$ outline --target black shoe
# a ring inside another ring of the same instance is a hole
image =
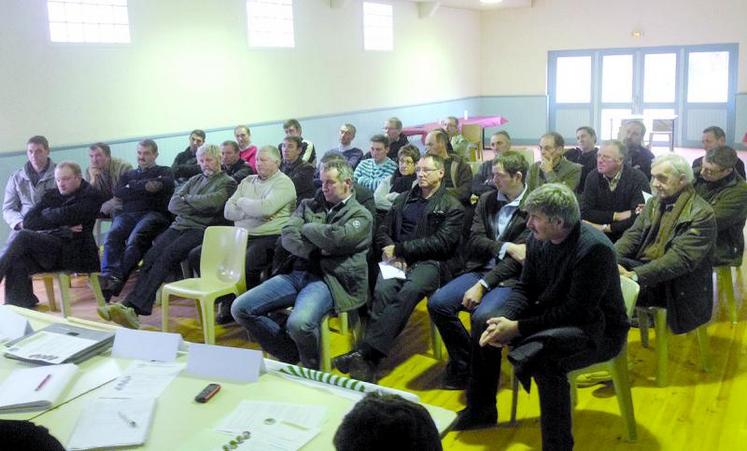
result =
[[[351,365],[352,361],[356,358],[356,356],[362,359],[363,357],[360,351],[354,350],[336,357],[332,361],[332,367],[337,369],[341,372],[347,374],[350,372]]]
[[[459,412],[455,422],[451,425],[451,430],[456,431],[461,431],[478,429],[491,428],[497,426],[497,411],[486,411],[474,410],[469,408],[465,408]]]
[[[122,280],[115,276],[111,275],[99,275],[99,281],[102,292],[106,291],[111,293],[111,295],[119,295],[122,289],[124,284]]]
[[[451,372],[447,370],[444,376],[441,386],[443,389],[450,390],[463,390],[467,388],[469,373],[457,372]]]
[[[350,372],[349,374],[351,378],[370,383],[376,383],[376,375],[377,365],[370,360],[365,358],[361,353],[356,353],[350,362]]]
[[[228,324],[234,321],[234,319],[231,314],[231,309],[232,301],[225,301],[218,304],[218,312],[216,316],[216,323],[220,325]]]

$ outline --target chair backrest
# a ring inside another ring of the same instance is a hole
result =
[[[207,228],[203,239],[200,266],[201,278],[223,282],[230,282],[240,284],[245,287],[245,259],[248,236],[247,230],[239,227],[223,226],[212,226]]]
[[[671,133],[673,130],[674,121],[671,119],[653,119],[652,122],[651,132],[667,132]]]
[[[523,155],[525,159],[526,159],[530,166],[535,162],[535,156],[534,149],[530,147],[529,148],[525,147],[511,147],[511,149],[509,150],[515,151]]]
[[[634,281],[626,277],[620,276],[620,280],[623,297],[624,299],[626,312],[629,318],[632,318],[632,316],[640,289],[639,285]]]
[[[478,124],[464,124],[461,128],[461,133],[464,138],[468,141],[473,144],[480,144],[482,137],[482,127]]]

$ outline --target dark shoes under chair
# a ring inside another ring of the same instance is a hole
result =
[[[110,274],[99,274],[99,281],[102,293],[107,304],[113,296],[118,296],[124,286],[124,281],[117,277]]]
[[[483,411],[476,409],[466,408],[458,412],[457,417],[451,427],[451,431],[462,431],[478,429],[497,427],[497,412],[494,408],[492,411],[488,410]]]
[[[367,359],[360,351],[355,350],[339,356],[332,360],[332,366],[341,372],[349,375],[353,378],[365,382],[376,383],[376,370],[377,365]]]

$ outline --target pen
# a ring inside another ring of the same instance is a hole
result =
[[[51,378],[52,374],[47,374],[44,378],[37,386],[35,389],[35,391],[37,391],[41,390],[48,381]]]
[[[134,428],[137,427],[137,423],[122,412],[123,411],[118,411],[118,416],[128,424],[129,426]]]

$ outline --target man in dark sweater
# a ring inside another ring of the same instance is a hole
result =
[[[643,122],[639,120],[633,120],[625,123],[622,133],[622,139],[628,150],[628,156],[626,161],[633,167],[643,172],[647,179],[651,180],[651,166],[654,156],[650,150],[642,146],[642,142],[646,132],[646,128]]]
[[[167,207],[174,190],[174,180],[170,167],[156,165],[158,150],[157,144],[152,139],[146,139],[139,142],[137,148],[137,156],[138,168],[123,174],[114,195],[122,201],[122,212],[115,216],[105,241],[100,278],[103,294],[108,301],[113,295],[118,295],[132,271],[136,268],[145,253],[151,246],[154,239],[170,225],[171,217]]]
[[[706,152],[720,146],[725,146],[726,137],[723,129],[717,126],[710,126],[703,130],[702,137],[702,141],[703,147]],[[747,178],[745,175],[745,167],[743,161],[737,157],[734,168],[735,172],[739,174],[743,179]],[[699,176],[704,157],[702,156],[695,159],[692,164],[693,171],[696,178]]]
[[[296,189],[297,199],[297,206],[304,199],[313,198],[316,191],[314,183],[314,177],[315,167],[310,163],[302,159],[302,141],[300,137],[292,136],[287,136],[283,142],[282,149],[283,161],[281,165],[280,170],[292,180]]]
[[[249,175],[255,173],[252,169],[240,156],[239,146],[237,142],[228,139],[221,144],[221,167],[223,172],[234,179],[238,184]]]
[[[383,129],[389,139],[389,145],[387,157],[393,161],[397,161],[400,148],[410,143],[407,138],[402,132],[403,125],[400,119],[396,117],[390,117],[384,124]],[[369,152],[366,157],[370,158],[371,157]]]
[[[193,176],[199,174],[201,171],[196,155],[198,148],[204,144],[206,137],[205,131],[196,129],[191,132],[189,139],[189,146],[175,157],[172,167],[173,175],[177,186],[183,184]]]
[[[595,170],[597,165],[597,157],[598,147],[596,147],[597,137],[595,130],[591,127],[587,126],[581,126],[576,131],[576,135],[578,146],[572,149],[567,150],[564,155],[567,160],[581,165],[582,167],[580,182],[577,189],[577,193],[582,193],[585,185],[585,181],[589,173]]]
[[[615,357],[623,347],[629,326],[616,267],[616,255],[611,243],[602,233],[581,222],[576,195],[565,185],[550,183],[535,189],[523,202],[528,215],[527,227],[532,232],[527,241],[526,258],[520,278],[508,299],[481,328],[472,330],[472,366],[467,391],[467,408],[460,412],[452,429],[461,430],[495,426],[497,420],[496,397],[501,361],[501,348],[510,344],[512,348],[508,355],[519,381],[528,389],[530,378],[534,378],[539,389],[543,450],[572,450],[570,387],[567,380],[567,372]]]
[[[583,220],[604,233],[614,242],[631,226],[637,216],[636,212],[639,206],[644,204],[643,191],[650,192],[648,180],[642,172],[625,163],[627,149],[622,142],[615,140],[603,142],[602,148],[598,151],[596,169],[587,176],[581,203],[581,216]]]

